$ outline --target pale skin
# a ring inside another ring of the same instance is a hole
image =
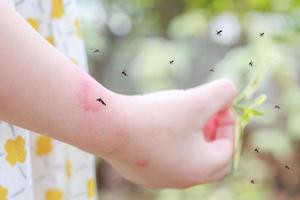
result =
[[[4,1],[0,1],[0,119],[28,129],[35,132],[49,136],[73,145],[101,157],[110,163],[123,176],[136,183],[149,188],[183,188],[219,179],[228,173],[233,152],[234,119],[230,111],[230,107],[236,94],[235,86],[230,80],[222,79],[192,89],[166,91],[144,95],[129,96],[118,94],[107,89],[87,74],[51,45],[28,25],[24,19],[20,16]],[[97,101],[100,97],[103,102]]]

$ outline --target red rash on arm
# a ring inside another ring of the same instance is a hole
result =
[[[97,101],[96,100],[101,97],[101,95],[97,96],[93,92],[99,90],[97,89],[96,88],[96,81],[86,74],[82,74],[82,76],[80,82],[80,87],[78,95],[79,102],[81,107],[86,111],[91,112],[97,112],[101,109],[104,109],[105,107],[101,105],[101,103]],[[106,98],[104,97],[105,98],[102,97],[106,104]]]
[[[89,75],[83,72],[79,73],[76,95],[76,103],[81,111],[77,121],[78,128],[77,130],[80,134],[80,142],[85,141],[83,146],[80,147],[87,151],[91,152],[91,150],[96,149],[101,157],[107,156],[118,149],[118,147],[125,143],[129,140],[126,121],[126,113],[120,103],[122,103],[122,96],[114,93],[108,90],[100,84]],[[101,98],[106,105],[96,100]]]
[[[135,163],[136,166],[139,167],[144,168],[148,166],[149,162],[148,160],[137,160]]]
[[[111,153],[129,140],[128,106],[123,99],[127,99],[124,95],[120,95],[109,90],[99,83],[86,73],[81,70],[68,58],[51,45],[39,34],[9,5],[7,1],[0,1],[0,20],[1,24],[0,37],[0,80],[0,118],[5,121],[44,135],[46,135],[64,142],[78,147],[101,156]],[[20,34],[26,39],[21,38]]]

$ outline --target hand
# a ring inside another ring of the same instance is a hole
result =
[[[234,84],[230,81],[226,79],[221,79],[198,87],[186,90],[176,90],[166,91],[140,96],[123,96],[123,105],[128,110],[127,117],[127,129],[123,130],[127,137],[126,141],[105,158],[118,171],[130,180],[141,185],[151,188],[183,188],[219,179],[229,172],[233,152],[234,140],[234,127],[235,121],[229,109],[236,94],[236,90]]]

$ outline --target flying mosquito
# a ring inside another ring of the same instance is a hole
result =
[[[274,108],[276,109],[280,109],[280,106],[279,105],[275,105]]]
[[[208,70],[211,72],[215,72],[215,70],[213,69]]]
[[[249,63],[250,66],[253,66],[254,64],[255,63],[251,60]]]
[[[222,33],[223,31],[224,30],[219,29],[221,30],[217,30],[216,33],[219,37]]]
[[[259,149],[257,147],[253,150],[258,153],[259,153]]]
[[[127,71],[125,70],[124,69],[121,73],[122,75],[127,76]]]
[[[169,63],[169,64],[173,64],[174,62],[174,60],[170,60]]]
[[[92,52],[97,53],[101,51],[98,49],[96,49]]]
[[[255,184],[254,180],[252,178],[251,183],[254,184]]]
[[[259,34],[262,38],[263,37],[265,33],[263,32]]]

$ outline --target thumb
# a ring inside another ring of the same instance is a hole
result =
[[[235,85],[231,80],[227,79],[221,79],[193,88],[192,88],[187,91],[193,96],[192,100],[193,99],[191,103],[194,105],[199,105],[200,108],[201,118],[202,119],[206,122],[210,119],[216,114],[220,111],[230,107],[236,95],[236,89]]]

